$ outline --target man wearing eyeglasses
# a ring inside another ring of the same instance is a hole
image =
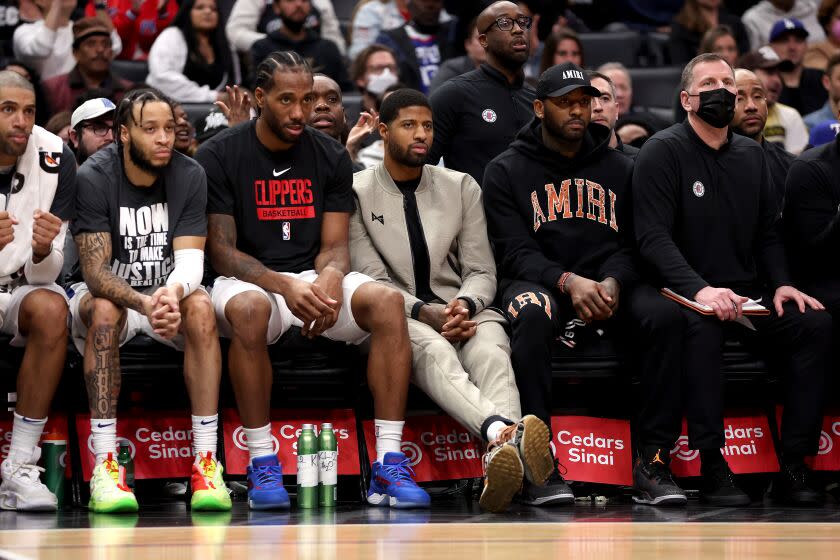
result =
[[[76,160],[79,166],[90,156],[114,142],[113,129],[114,112],[116,108],[113,102],[106,98],[95,98],[87,101],[81,105],[72,113],[69,134],[69,144],[76,156]]]
[[[766,93],[762,81],[751,71],[744,69],[736,69],[735,74],[737,93],[734,117],[731,124],[734,132],[752,139],[759,143],[763,148],[770,173],[770,179],[773,184],[778,204],[782,208],[785,192],[785,179],[795,156],[786,151],[783,144],[765,141],[763,133],[768,115],[768,109]]]
[[[435,128],[434,143],[427,162],[436,164],[443,156],[445,167],[468,174],[481,184],[486,164],[509,147],[519,130],[533,119],[532,104],[535,98],[533,89],[525,85],[523,68],[529,58],[531,17],[527,16],[513,2],[503,1],[492,4],[477,17],[478,41],[487,53],[486,61],[477,69],[452,79],[435,90],[430,99],[433,108]]]

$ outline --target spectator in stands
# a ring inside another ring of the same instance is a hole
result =
[[[384,161],[384,143],[380,136],[368,145],[360,148],[354,162],[364,168],[372,167]],[[383,100],[395,91],[406,88],[402,83],[396,83],[385,90],[382,98]],[[378,136],[378,129],[376,132]]]
[[[825,257],[836,254],[838,247],[838,231],[840,220],[837,202],[840,198],[840,186],[837,179],[840,175],[840,151],[838,147],[837,131],[840,127],[836,121],[828,126],[825,144],[807,151],[792,164],[786,183],[786,201],[784,215],[792,271],[803,288],[823,302],[835,321],[835,331],[840,317],[840,266],[835,259]]]
[[[804,116],[803,120],[809,129],[824,121],[834,119],[840,109],[840,50],[837,54],[832,56],[829,60],[827,64],[825,73],[822,77],[822,86],[827,92],[828,98],[824,105],[819,109]]]
[[[351,59],[356,57],[363,49],[372,44],[382,32],[399,28],[411,20],[411,16],[408,7],[410,0],[362,0],[357,6],[353,17],[350,35],[352,40],[348,50],[348,55]],[[439,22],[443,23],[453,19],[445,10],[441,10]]]
[[[705,32],[700,42],[698,52],[694,55],[712,52],[721,55],[730,65],[734,66],[741,53],[740,49],[735,36],[731,28],[727,25],[718,25]]]
[[[355,344],[370,340],[367,380],[374,397],[377,454],[367,499],[370,504],[400,507],[429,507],[430,497],[411,479],[408,459],[400,450],[412,356],[400,293],[349,269],[348,224],[353,208],[351,160],[345,149],[330,138],[305,126],[312,108],[313,78],[307,62],[294,52],[275,52],[258,66],[255,95],[261,114],[256,120],[224,131],[205,143],[195,156],[207,172],[209,187],[209,251],[213,267],[220,275],[213,284],[212,295],[222,335],[230,338],[229,369],[249,449],[249,506],[254,509],[289,508],[289,496],[283,487],[282,468],[273,449],[270,420],[272,373],[267,344],[273,344],[292,326],[300,327],[304,337],[324,336],[330,339]],[[266,187],[269,182],[288,186],[294,196],[281,195]],[[256,206],[251,206],[256,187]],[[285,222],[276,218],[298,218]]]
[[[16,0],[4,0],[0,9],[0,57],[9,58],[14,58],[13,39],[13,34],[17,27],[27,21],[34,21],[38,17],[37,13],[38,7],[33,1],[23,2]]]
[[[533,118],[532,105],[535,92],[524,83],[523,65],[528,61],[531,18],[523,14],[513,2],[502,1],[493,3],[480,14],[478,19],[479,39],[487,54],[487,61],[478,69],[453,79],[441,86],[430,98],[434,112],[435,132],[433,145],[428,162],[435,165],[442,156],[448,168],[468,174],[480,182],[487,163],[507,148],[521,128]]]
[[[733,132],[752,139],[759,143],[764,150],[765,158],[769,167],[769,177],[774,187],[777,205],[781,208],[783,203],[785,178],[795,156],[784,150],[782,144],[765,141],[763,134],[768,115],[767,99],[763,83],[752,71],[738,68],[735,72],[735,78],[737,91],[734,117],[731,124]]]
[[[76,63],[72,53],[73,34],[70,16],[77,4],[76,0],[37,0],[35,3],[40,11],[38,20],[22,24],[15,29],[13,41],[15,57],[31,68],[44,80],[70,72]],[[104,3],[96,6],[96,15],[106,27],[111,30],[112,50],[115,56],[122,51],[122,42],[112,24]]]
[[[382,96],[387,89],[399,81],[399,71],[396,56],[391,49],[383,45],[373,44],[362,50],[352,63],[350,70],[351,78],[362,94],[362,100],[361,107],[363,111],[378,111]]]
[[[790,68],[790,62],[781,60],[771,47],[765,46],[758,50],[745,54],[738,62],[738,67],[753,71],[762,82],[765,91],[768,108],[768,116],[763,135],[768,142],[777,142],[783,144],[786,151],[795,155],[799,154],[807,143],[808,139],[808,132],[802,118],[796,110],[778,101],[783,87],[780,70]]]
[[[809,141],[803,152],[809,149],[823,145],[834,140],[840,130],[840,122],[836,119],[830,119],[817,124],[809,132]]]
[[[773,26],[779,19],[797,19],[801,21],[809,34],[809,42],[814,43],[825,40],[825,34],[816,16],[818,4],[818,0],[761,0],[757,4],[745,11],[741,19],[748,32],[751,50],[757,50],[766,44]]]
[[[587,71],[586,74],[592,86],[599,91],[601,95],[592,97],[591,116],[591,122],[605,126],[610,130],[611,134],[608,146],[617,150],[634,159],[639,150],[633,146],[624,144],[615,132],[615,127],[619,114],[619,108],[612,82],[606,75],[593,71]]]
[[[71,115],[69,111],[62,111],[52,116],[47,122],[44,127],[47,131],[52,133],[59,137],[66,143],[68,143],[71,118]]]
[[[313,86],[314,100],[307,124],[331,137],[345,146],[353,161],[353,172],[361,171],[365,167],[355,162],[360,146],[361,141],[377,128],[378,122],[378,117],[377,113],[362,112],[356,125],[351,132],[348,125],[340,89],[336,81],[328,76],[316,73],[313,77]]]
[[[803,67],[803,62],[806,46],[805,40],[808,34],[801,21],[794,19],[785,19],[775,23],[771,31],[769,44],[782,60],[791,61],[791,68],[780,71],[784,86],[779,98],[779,101],[797,110],[801,115],[805,115],[818,109],[825,103],[827,94],[822,84],[823,71]]]
[[[0,61],[0,70],[7,70],[15,72],[29,81],[33,86],[36,97],[36,124],[45,127],[45,123],[50,119],[51,115],[49,111],[46,97],[42,94],[41,81],[38,75],[32,70],[16,59],[11,58]]]
[[[93,450],[96,458],[90,485],[90,508],[94,513],[137,512],[137,499],[125,483],[125,467],[116,461],[117,405],[120,389],[119,348],[136,335],[143,334],[184,353],[184,377],[192,408],[192,441],[195,457],[191,481],[193,510],[231,510],[231,502],[217,458],[218,399],[221,370],[221,353],[212,305],[201,283],[204,272],[204,245],[207,234],[205,209],[207,193],[206,178],[200,166],[185,156],[173,152],[175,123],[171,101],[152,90],[133,90],[120,104],[116,116],[117,143],[98,151],[81,166],[78,177],[78,213],[72,228],[78,248],[83,282],[73,283],[71,304],[73,342],[84,357],[85,381],[88,389]]]
[[[122,41],[123,47],[118,59],[127,60],[145,60],[152,45],[159,34],[173,22],[179,7],[177,0],[105,0],[107,10]],[[96,1],[90,1],[85,8],[85,16],[92,17],[96,15]]]
[[[522,484],[524,474],[532,485],[542,486],[552,472],[554,463],[549,444],[549,430],[541,420],[532,415],[521,419],[519,397],[511,364],[504,316],[488,308],[494,299],[497,287],[493,254],[488,239],[480,186],[468,175],[424,163],[433,138],[432,110],[425,96],[407,88],[393,93],[383,102],[379,130],[385,145],[385,163],[354,175],[356,209],[351,219],[350,236],[351,267],[402,292],[413,351],[413,382],[435,401],[444,411],[489,445],[484,461],[485,483],[479,502],[484,509],[495,512],[505,511]],[[392,225],[362,218],[373,213],[406,217]]]
[[[584,55],[583,46],[577,33],[569,29],[563,29],[552,33],[547,37],[543,47],[540,66],[540,74],[552,66],[566,62],[570,62],[578,66],[584,67]]]
[[[825,71],[829,59],[833,56],[840,53],[840,0],[822,0],[817,13],[817,18],[826,35],[826,40],[809,44],[805,56],[803,64],[807,67]]]
[[[149,70],[148,83],[176,101],[184,103],[210,103],[227,98],[223,88],[240,81],[238,59],[233,57],[222,29],[215,0],[184,0],[171,26],[160,34],[153,45],[149,55]]]
[[[544,3],[543,0],[521,0],[516,2],[517,6],[523,14],[532,18],[532,25],[530,31],[530,48],[529,59],[526,63],[523,69],[526,80],[531,85],[535,84],[541,72],[540,71],[544,46],[541,38],[548,38],[552,31],[547,24],[543,23],[544,18],[551,18],[553,13],[552,8]],[[541,35],[541,30],[545,34]]]
[[[430,86],[430,92],[434,92],[437,89],[445,82],[452,78],[476,69],[486,60],[486,54],[478,38],[480,33],[477,29],[475,19],[469,27],[470,33],[468,37],[464,42],[464,48],[467,54],[459,57],[453,58],[444,62],[440,67]]]
[[[428,93],[432,82],[441,64],[456,55],[456,48],[454,44],[455,22],[449,21],[440,23],[443,0],[409,0],[408,7],[412,20],[399,28],[383,32],[376,38],[376,43],[390,47],[395,54],[400,68],[400,80],[410,87]]]
[[[229,128],[230,128],[228,120],[223,111],[213,108],[210,112],[196,120],[193,146],[195,146],[193,152],[204,143],[212,138],[217,134]]]
[[[272,12],[270,3],[265,0],[236,0],[225,27],[226,36],[230,44],[240,53],[248,53],[255,42],[266,37],[266,32],[275,30],[274,26],[268,25],[263,28],[265,12]],[[346,44],[337,19],[331,0],[311,0],[313,13],[306,23],[306,27],[320,33],[320,36],[335,43],[342,55],[346,52]],[[317,17],[313,14],[317,9]]]
[[[274,0],[272,7],[283,23],[281,27],[254,43],[251,49],[251,67],[256,68],[262,60],[274,51],[294,51],[307,59],[315,71],[325,74],[338,82],[343,91],[350,90],[352,86],[348,78],[347,71],[341,53],[332,41],[321,38],[315,31],[304,29],[304,24],[310,13],[311,5],[309,0]]]
[[[91,89],[100,89],[105,92],[104,96],[118,103],[126,91],[134,87],[132,83],[113,74],[110,63],[113,57],[110,30],[97,18],[88,17],[76,21],[73,25],[73,56],[78,64],[68,73],[42,81],[42,88],[52,113],[70,110],[78,96]]]
[[[0,333],[12,336],[11,346],[26,348],[17,377],[17,398],[8,455],[1,468],[0,507],[22,511],[56,511],[58,498],[40,481],[41,468],[37,466],[41,452],[39,441],[46,425],[48,412],[65,364],[68,308],[65,294],[56,281],[62,268],[64,241],[69,221],[75,217],[76,171],[72,153],[57,136],[35,125],[35,96],[31,84],[16,73],[4,70],[0,75],[0,94],[3,100],[3,114],[0,124],[0,249]],[[37,188],[19,188],[30,183]]]
[[[196,131],[192,124],[186,111],[180,103],[173,102],[173,110],[175,118],[175,139],[174,150],[189,157],[193,156],[197,148],[196,137]]]
[[[548,69],[539,79],[533,110],[536,118],[520,132],[511,147],[487,165],[483,186],[489,236],[495,250],[503,309],[511,327],[511,357],[520,393],[523,414],[533,414],[548,423],[552,409],[552,356],[557,339],[569,349],[599,336],[595,329],[616,328],[620,303],[627,303],[637,279],[631,247],[630,186],[633,163],[628,157],[608,148],[612,135],[607,127],[590,123],[592,98],[601,96],[580,67],[567,62]],[[523,487],[523,502],[536,504],[572,500],[572,494],[556,469],[546,488]],[[663,357],[674,351],[662,346],[683,334],[670,333],[670,338],[661,338],[645,362],[662,376],[674,374]],[[655,326],[648,316],[633,325],[634,346],[645,344],[653,329],[666,334],[669,325]],[[659,300],[654,290],[648,299]]]
[[[90,156],[114,142],[113,130],[116,105],[109,99],[103,98],[89,100],[80,105],[72,114],[70,122],[69,139],[68,144],[73,151],[78,165],[83,164]]]
[[[787,385],[781,431],[781,469],[773,484],[772,497],[781,502],[804,505],[818,502],[822,494],[810,488],[804,458],[816,454],[822,420],[822,401],[830,366],[832,324],[821,303],[792,286],[779,225],[780,213],[763,150],[755,142],[730,132],[737,92],[734,71],[719,54],[698,55],[683,69],[682,100],[688,119],[657,134],[643,146],[636,160],[633,176],[634,223],[640,256],[660,284],[686,299],[709,307],[715,315],[704,315],[683,306],[682,375],[669,374],[655,396],[646,397],[640,424],[645,432],[660,433],[668,442],[677,439],[684,412],[688,420],[689,448],[700,450],[702,500],[722,506],[748,505],[751,499],[737,487],[724,455],[722,348],[725,336],[745,337],[750,331],[729,322],[744,320],[742,308],[749,298],[760,299],[770,315],[748,317],[764,347],[776,349],[784,360]]]
[[[747,32],[739,17],[728,13],[723,5],[722,0],[687,0],[671,24],[670,35],[668,45],[671,63],[677,65],[684,64],[696,56],[705,33],[721,25],[726,25],[731,31],[735,39],[739,51],[744,52],[749,51],[749,41]]]
[[[619,118],[616,124],[616,132],[625,144],[631,144],[638,147],[652,134],[666,128],[669,124],[666,120],[648,111],[633,105],[633,95],[632,80],[628,70],[622,63],[610,62],[600,66],[597,71],[609,77],[615,88],[616,96],[619,106]],[[627,127],[626,135],[622,135],[622,130]]]

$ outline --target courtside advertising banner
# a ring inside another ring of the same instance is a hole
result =
[[[840,470],[840,411],[832,410],[825,413],[821,430],[817,455],[805,459],[806,464],[815,471],[836,471]],[[777,425],[781,430],[781,422],[783,414],[783,407],[777,406],[776,413]]]
[[[303,423],[315,424],[316,436],[320,431],[321,423],[332,422],[338,446],[338,475],[360,475],[358,441],[355,416],[352,409],[287,409],[271,411],[271,432],[274,449],[282,465],[284,474],[297,475],[296,445]],[[223,419],[226,472],[233,474],[244,475],[249,462],[245,433],[237,411],[233,409],[224,409]]]
[[[117,424],[117,447],[127,441],[134,464],[136,479],[180,478],[190,478],[193,461],[191,419],[189,412],[179,411],[156,411],[151,415],[127,412],[121,412]],[[95,460],[89,414],[76,415],[76,421],[84,480],[90,480]]]
[[[49,417],[40,440],[42,444],[45,440],[58,441],[64,441],[66,446],[68,440],[68,424],[66,416],[57,414],[52,416],[52,413]],[[0,415],[0,465],[7,457],[11,447],[12,431],[14,419],[12,411],[7,413]],[[69,459],[69,455],[66,448],[60,459],[61,464],[65,469],[65,477],[69,479],[71,475]],[[41,461],[43,466],[43,453]]]
[[[778,472],[779,466],[767,417],[762,413],[724,417],[725,446],[721,450],[734,474],[740,474]],[[700,476],[700,451],[688,447],[687,423],[684,419],[681,434],[671,453],[671,469],[676,477],[693,477]]]
[[[581,416],[556,416],[551,418],[553,438],[551,445],[556,457],[565,470],[562,474],[567,480],[585,482],[624,485],[632,485],[632,463],[630,421]]]
[[[453,480],[469,478],[479,478],[483,476],[481,460],[483,443],[473,436],[462,426],[450,417],[445,415],[407,416],[404,427],[402,449],[416,475],[415,481],[421,482]],[[372,462],[376,457],[374,421],[368,420],[363,423],[368,454]]]

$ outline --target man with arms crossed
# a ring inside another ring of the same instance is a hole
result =
[[[117,406],[120,389],[119,347],[139,333],[184,352],[184,376],[192,407],[192,441],[196,459],[193,465],[191,507],[195,510],[228,510],[232,506],[216,456],[221,355],[214,315],[208,294],[201,288],[206,230],[206,180],[202,168],[185,156],[174,152],[175,120],[172,102],[154,90],[137,90],[122,100],[116,114],[117,142],[93,154],[78,171],[78,214],[73,226],[84,282],[72,285],[71,311],[73,318],[72,333],[75,344],[84,357],[84,374],[88,392],[95,462],[91,485],[90,509],[99,513],[137,511],[137,499],[126,485],[124,468],[116,462]]]
[[[291,502],[282,482],[282,469],[273,450],[269,418],[272,372],[267,348],[293,326],[300,327],[304,337],[322,336],[357,345],[370,338],[368,380],[374,399],[377,456],[367,500],[370,504],[397,507],[427,507],[430,497],[412,481],[408,461],[400,449],[410,371],[411,355],[401,293],[351,271],[348,246],[349,220],[353,208],[351,160],[344,147],[319,131],[306,127],[315,99],[311,67],[295,52],[274,52],[257,66],[255,96],[261,114],[258,119],[220,133],[201,147],[196,157],[208,174],[209,251],[213,268],[222,275],[213,284],[212,296],[222,335],[230,338],[229,369],[249,449],[248,486],[249,504],[252,509],[288,508]]]

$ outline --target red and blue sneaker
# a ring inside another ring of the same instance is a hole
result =
[[[290,509],[290,498],[283,485],[282,468],[278,459],[275,455],[252,458],[251,464],[247,468],[248,498],[249,509],[256,510]]]
[[[384,463],[374,462],[372,468],[371,484],[367,496],[367,500],[369,504],[377,506],[388,506],[399,509],[420,508],[430,507],[430,496],[412,480],[415,475],[404,453],[389,452],[385,454]]]

